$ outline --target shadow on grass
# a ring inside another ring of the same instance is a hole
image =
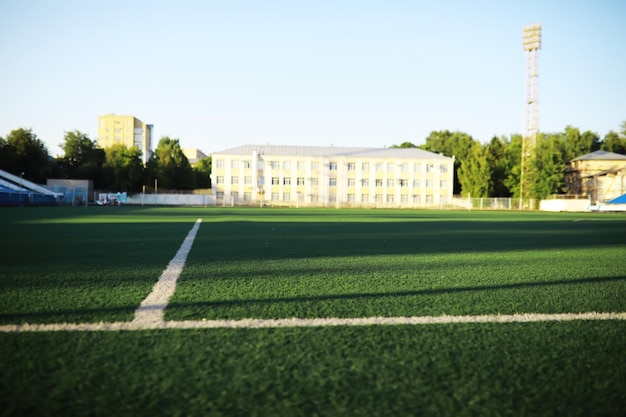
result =
[[[465,293],[521,289],[570,285],[591,284],[626,281],[625,277],[601,277],[545,282],[531,282],[495,285],[430,289],[410,291],[319,295],[315,296],[284,297],[236,300],[201,301],[197,302],[175,302],[168,305],[169,310],[189,308],[214,308],[247,305],[334,301],[357,300],[368,300],[382,298],[446,295]],[[120,306],[116,307],[104,307],[84,309],[69,309],[54,311],[44,311],[24,313],[0,313],[0,323],[7,324],[40,323],[57,323],[65,321],[76,323],[82,320],[89,322],[96,322],[95,317],[116,315],[121,318],[116,321],[130,321],[135,311],[138,306]]]
[[[361,299],[363,300],[387,297],[405,297],[416,296],[449,295],[460,293],[464,293],[507,290],[530,288],[548,287],[569,285],[592,284],[611,282],[626,281],[626,277],[599,277],[597,278],[587,278],[546,282],[529,282],[506,284],[478,286],[471,286],[417,290],[413,291],[389,292],[367,293],[333,294],[325,295],[252,299],[224,300],[192,302],[187,303],[175,302],[169,304],[168,309],[191,307],[219,307],[249,304],[297,303],[302,302],[320,301],[351,300]]]

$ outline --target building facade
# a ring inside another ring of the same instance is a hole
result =
[[[568,195],[572,195],[589,197],[593,204],[609,201],[626,193],[626,181],[623,179],[626,174],[626,155],[619,154],[602,150],[600,150],[575,158],[568,162],[565,175]]]
[[[454,158],[414,148],[361,148],[245,145],[212,154],[212,190],[217,205],[260,205],[309,207],[439,207],[448,205],[452,202],[453,192]]]
[[[141,151],[142,159],[145,166],[151,155],[152,145],[153,125],[145,123],[133,116],[126,116],[111,114],[99,116],[98,121],[98,137],[97,142],[100,147],[105,148],[120,144],[129,147],[136,146]]]

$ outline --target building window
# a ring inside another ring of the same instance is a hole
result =
[[[317,171],[318,169],[318,162],[312,162],[311,165],[311,170],[313,171]]]
[[[286,170],[290,170],[291,168],[291,161],[284,161],[283,164],[283,169]]]
[[[297,170],[301,171],[304,170],[304,162],[300,161],[298,161],[297,164]]]
[[[310,198],[311,203],[317,203],[318,201],[318,195],[316,194],[312,194],[311,193]]]
[[[369,171],[369,163],[365,162],[363,162],[362,165],[362,171]]]
[[[376,172],[382,172],[383,170],[383,164],[381,163],[376,163],[376,164],[375,168]]]
[[[402,163],[400,166],[401,173],[402,172],[408,172],[408,164],[406,163]]]
[[[444,164],[440,165],[440,172],[443,173],[447,173],[448,169],[447,165],[442,165]]]
[[[394,201],[394,195],[392,194],[387,194],[386,197],[386,202],[389,203],[393,203]]]
[[[247,185],[252,185],[252,177],[250,176],[245,176],[244,179],[244,184]]]
[[[421,164],[419,163],[415,163],[414,166],[414,172],[421,172]]]
[[[420,203],[420,195],[414,195],[412,196],[413,200],[413,204],[415,205],[419,205]]]
[[[224,184],[224,176],[217,176],[216,179],[216,184],[220,185]]]
[[[348,181],[348,187],[353,187],[355,186],[356,180],[353,178],[349,178]]]
[[[275,192],[272,192],[271,195],[271,201],[278,201],[279,199],[279,193]]]
[[[369,179],[362,179],[361,182],[362,186],[366,187],[369,186]]]
[[[263,176],[259,176],[258,179],[258,186],[263,186],[264,184],[264,178]]]
[[[332,186],[336,186],[337,184],[337,178],[330,178],[329,181],[329,185]]]
[[[400,187],[408,187],[408,180],[406,179],[402,179],[398,180]]]
[[[283,193],[283,201],[286,201],[287,202],[291,200],[291,194],[289,193]]]
[[[317,186],[319,185],[319,181],[318,178],[310,178],[311,184],[311,186]]]
[[[244,169],[250,169],[252,166],[252,162],[249,160],[244,160],[243,163]]]
[[[426,164],[426,171],[427,173],[434,172],[434,164]]]
[[[347,201],[350,203],[354,203],[355,201],[355,195],[353,194],[348,194],[347,197]]]
[[[433,180],[426,180],[425,183],[426,188],[433,188]]]
[[[376,179],[375,182],[375,186],[378,187],[382,187],[383,185],[383,180],[381,179]]]
[[[390,162],[388,162],[387,165],[387,171],[389,172],[393,172],[394,170],[394,164]]]
[[[244,192],[244,201],[251,201],[252,199],[252,193],[250,192]]]
[[[231,184],[234,185],[238,185],[239,183],[239,177],[237,176],[232,176],[231,179]]]
[[[329,194],[329,202],[333,203],[337,201],[337,195],[335,194]]]
[[[419,179],[415,179],[414,181],[413,179],[413,188],[419,188],[420,186],[420,181]]]
[[[350,171],[355,171],[356,169],[356,163],[352,162],[351,162],[347,164],[347,170]]]
[[[425,203],[428,205],[432,205],[434,202],[434,197],[431,195],[426,195],[425,198]]]
[[[277,161],[270,161],[270,168],[273,169],[279,169],[279,162]]]
[[[447,181],[445,180],[441,180],[440,183],[440,188],[447,188]]]
[[[283,180],[283,185],[291,185],[291,177],[284,177]]]
[[[392,179],[387,179],[387,188],[388,186],[390,188],[394,186],[394,180]]]
[[[300,185],[305,185],[305,182],[304,177],[298,177],[297,180],[297,185],[302,186]]]
[[[237,160],[231,160],[231,168],[234,169],[238,169],[239,167],[239,161]]]
[[[224,160],[219,159],[215,161],[215,167],[218,168],[224,168]]]
[[[366,203],[369,202],[369,194],[362,194],[361,197],[361,201],[362,203]]]
[[[404,204],[408,203],[408,195],[403,194],[402,196],[401,194],[401,203]]]
[[[216,195],[217,200],[220,201],[218,200],[223,200],[224,198],[224,192],[217,192]]]
[[[337,169],[337,162],[330,162],[329,165],[329,169],[332,171],[336,171]]]
[[[375,202],[378,203],[382,203],[383,201],[382,194],[376,194],[375,197]]]
[[[279,185],[280,183],[280,178],[278,177],[272,177],[271,182],[272,185]]]
[[[239,193],[237,192],[232,192],[231,197],[233,203],[237,203],[239,200]]]

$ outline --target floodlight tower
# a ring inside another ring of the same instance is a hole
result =
[[[526,90],[525,123],[524,132],[522,142],[521,175],[520,173],[520,197],[524,199],[530,198],[531,194],[531,188],[535,181],[535,166],[534,162],[535,154],[535,149],[538,131],[538,82],[537,59],[538,51],[541,46],[541,24],[534,24],[523,27],[523,46],[526,58]]]

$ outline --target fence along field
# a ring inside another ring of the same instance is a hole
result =
[[[325,332],[329,342],[313,341],[311,330],[276,329],[272,334],[258,328],[254,342],[236,329],[217,329],[221,327],[278,327],[301,326],[357,326],[363,349],[351,354],[392,385],[402,387],[398,403],[367,404],[356,391],[349,395],[356,403],[343,414],[353,416],[356,409],[372,412],[397,409],[400,414],[409,414],[418,386],[398,378],[400,356],[417,377],[424,362],[411,349],[397,356],[377,351],[376,342],[388,349],[380,334],[404,347],[417,334],[430,334],[435,342],[426,352],[437,357],[433,349],[459,353],[459,345],[471,352],[479,344],[518,346],[543,334],[547,348],[569,357],[555,361],[559,366],[576,367],[577,360],[590,360],[600,347],[579,348],[590,337],[602,341],[603,359],[594,358],[596,379],[614,381],[625,374],[622,366],[607,365],[624,345],[624,295],[626,291],[624,263],[615,262],[624,252],[624,217],[584,214],[427,212],[423,211],[382,211],[99,208],[95,211],[58,209],[10,211],[1,224],[12,239],[2,238],[3,264],[0,318],[3,330],[50,330],[145,329],[131,340],[116,331],[107,338],[63,332],[53,339],[62,346],[77,339],[89,344],[102,343],[114,351],[147,339],[160,348],[153,354],[162,361],[181,340],[181,332],[166,337],[172,330],[151,330],[184,327],[193,339],[213,345],[213,353],[230,366],[212,363],[202,348],[184,353],[193,360],[210,361],[210,373],[251,372],[253,380],[287,402],[277,400],[276,409],[263,399],[232,408],[243,415],[251,410],[291,410],[286,404],[299,397],[310,411],[339,410],[346,399],[323,393],[327,400],[314,401],[280,377],[278,387],[268,388],[257,359],[279,367],[292,356],[314,375],[319,372],[339,385],[348,382],[346,356],[335,357],[335,346],[344,354],[346,332]],[[194,222],[198,230],[170,301],[143,304],[158,278],[166,276],[168,263],[189,239]],[[28,351],[40,354],[45,367],[58,360],[53,353],[42,354],[26,333],[0,336],[28,348],[19,352],[4,347],[3,355],[17,359],[7,375],[20,374],[20,355]],[[236,400],[258,391],[242,373],[240,381],[221,382]],[[608,385],[600,394],[609,400],[589,402],[610,409],[624,404],[618,388]],[[503,381],[495,364],[482,371],[469,362],[463,365],[473,377]],[[535,346],[529,359],[509,358],[516,366],[529,367],[547,352]],[[205,400],[199,409],[225,410],[233,406],[214,398]],[[239,367],[232,368],[232,348],[241,342],[238,352],[249,356]],[[450,374],[455,386],[468,383],[455,367],[439,371]],[[443,325],[439,330],[417,330],[407,333],[406,326],[426,323]],[[387,374],[366,355],[377,355],[397,373]],[[310,389],[314,381],[291,369],[291,377]],[[165,312],[165,319],[139,320],[140,312]],[[449,329],[472,336],[455,347]],[[383,388],[352,382],[377,398]],[[94,395],[110,406],[111,397],[122,395],[113,388],[111,392]],[[533,394],[541,398],[567,383],[561,382],[555,387],[544,387]],[[279,358],[268,357],[261,346],[270,345],[283,355]],[[374,331],[371,324],[396,324],[394,331]],[[280,345],[288,333],[297,340],[288,351]],[[85,365],[104,354],[96,349],[85,354]],[[310,361],[313,346],[323,353],[320,365]],[[552,326],[549,333],[542,320],[575,320]],[[506,397],[506,389],[487,384],[493,395]],[[432,385],[433,395],[445,398],[449,390]],[[462,399],[440,407],[451,412],[462,405]],[[215,341],[218,336],[230,342],[230,352]],[[198,410],[181,401],[177,409]],[[566,335],[574,339],[564,345],[559,339]],[[51,340],[51,333],[45,331],[38,337]],[[156,379],[166,371],[150,370]],[[189,389],[198,393],[203,384],[196,384]],[[484,326],[505,326],[491,329],[486,335]],[[357,371],[366,379],[368,369]],[[150,395],[141,404],[152,404]],[[17,396],[27,396],[25,387]]]

